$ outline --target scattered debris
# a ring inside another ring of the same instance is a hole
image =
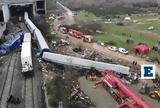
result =
[[[7,100],[8,103],[13,103],[11,104],[17,105],[21,103],[20,99],[19,98],[12,95],[11,94]]]
[[[73,48],[72,50],[77,53],[80,52],[82,52],[84,50],[80,47],[75,47],[77,48]]]
[[[50,42],[53,44],[51,45],[55,47],[58,46],[68,46],[70,43],[67,41],[63,39],[59,40]]]
[[[83,40],[85,42],[91,43],[95,40],[93,40],[93,36],[89,35],[84,35]]]
[[[93,106],[95,106],[91,101],[87,95],[85,95],[83,91],[81,91],[80,87],[78,83],[78,82],[73,81],[72,84],[71,90],[71,94],[69,98],[70,99],[71,99],[73,105],[74,103],[73,107],[74,106],[77,108],[87,108]]]

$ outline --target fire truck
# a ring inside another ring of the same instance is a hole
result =
[[[81,39],[83,37],[83,33],[79,31],[73,29],[69,29],[68,33],[70,33],[68,34],[74,37],[79,38]]]

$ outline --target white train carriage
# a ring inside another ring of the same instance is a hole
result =
[[[130,70],[129,67],[124,66],[120,65],[106,63],[95,61],[84,59],[70,56],[59,54],[48,52],[44,52],[42,57],[43,59],[44,60],[55,63],[59,63],[62,64],[75,66],[88,68],[95,67],[97,70],[102,71],[106,69],[115,71],[115,72],[123,74],[128,75],[130,74]]]
[[[24,36],[23,42],[31,42],[31,33],[25,33]]]
[[[34,32],[34,36],[35,36],[38,42],[39,52],[40,52],[40,56],[42,56],[43,52],[49,52],[50,51],[48,46],[42,34],[39,29],[36,29]]]
[[[24,14],[24,19],[28,19],[29,17],[28,18],[28,13],[26,11]]]
[[[25,23],[32,34],[33,32],[34,34],[35,29],[38,29],[36,27],[29,18],[25,18]]]
[[[22,44],[21,57],[22,71],[22,73],[32,72],[33,68],[32,63],[32,58],[31,47],[31,43],[29,42],[25,42]]]

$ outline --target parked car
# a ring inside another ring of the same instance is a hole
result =
[[[118,48],[118,51],[123,54],[128,54],[130,52],[124,48]]]
[[[118,48],[115,46],[108,46],[108,49],[112,51],[118,51]]]
[[[63,39],[59,40],[50,42],[53,44],[51,45],[55,47],[58,46],[65,46],[69,45],[69,42]]]

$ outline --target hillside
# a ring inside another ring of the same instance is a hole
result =
[[[60,0],[61,2],[69,7],[74,10],[76,10],[85,9],[85,10],[94,12],[96,14],[102,14],[100,13],[109,14],[116,14],[133,13],[142,12],[155,11],[153,12],[158,11],[159,4],[160,2],[159,3],[156,1],[160,1],[160,0]]]

